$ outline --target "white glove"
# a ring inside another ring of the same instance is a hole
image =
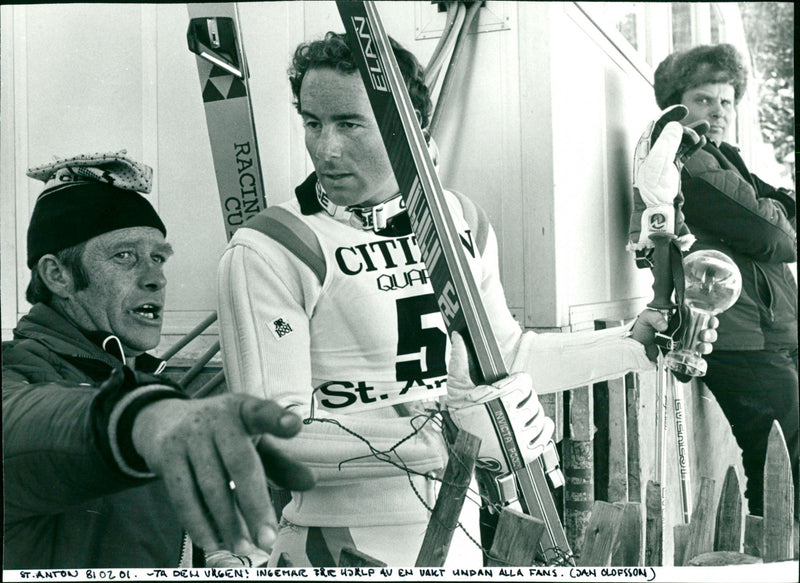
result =
[[[634,187],[638,188],[643,201],[647,207],[662,205],[672,205],[676,196],[680,189],[680,171],[675,162],[676,154],[683,138],[684,128],[678,121],[672,121],[665,125],[660,136],[642,161],[637,158],[635,162],[636,166],[634,173]]]
[[[554,431],[554,422],[545,415],[537,396],[533,389],[531,377],[525,373],[515,373],[491,385],[473,386],[469,380],[467,351],[463,339],[455,332],[452,337],[452,349],[448,376],[446,404],[453,421],[460,428],[482,439],[478,459],[493,459],[499,463],[503,474],[510,473],[488,409],[485,403],[498,398],[502,401],[509,419],[514,438],[526,465],[539,457],[551,439]]]
[[[706,142],[702,135],[708,128],[708,124],[704,122],[685,127],[678,122],[686,117],[688,110],[684,105],[676,105],[664,110],[657,120],[650,122],[638,142],[634,153],[633,184],[633,210],[630,223],[628,250],[641,252],[654,246],[650,236],[659,233],[670,233],[676,235],[675,244],[682,250],[689,250],[695,239],[685,224],[682,208],[684,199],[680,189],[681,170],[685,161]]]

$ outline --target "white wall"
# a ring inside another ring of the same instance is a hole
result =
[[[183,330],[213,308],[215,297],[211,283],[217,258],[223,249],[224,240],[194,58],[186,49],[185,30],[187,25],[185,5],[70,5],[3,6],[3,88],[12,98],[3,101],[1,141],[4,154],[13,148],[13,157],[2,159],[3,248],[3,337],[19,315],[28,310],[23,296],[29,273],[25,264],[25,236],[28,219],[42,184],[25,177],[25,169],[58,156],[68,156],[80,153],[126,149],[129,155],[156,168],[152,202],[167,224],[169,237],[179,254],[166,268],[170,282],[166,328]],[[14,238],[4,236],[13,216],[15,229]]]

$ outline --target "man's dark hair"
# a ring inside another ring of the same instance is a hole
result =
[[[54,254],[57,259],[68,269],[73,279],[76,291],[88,288],[89,282],[89,277],[83,264],[82,258],[84,250],[86,246],[86,241],[60,251]],[[48,306],[52,304],[53,295],[42,279],[39,273],[38,264],[33,266],[31,273],[31,279],[26,290],[26,299],[30,304],[42,303]]]
[[[744,60],[735,47],[729,44],[719,44],[717,45],[701,45],[685,51],[673,53],[660,63],[654,74],[654,87],[657,104],[662,109],[680,103],[683,93],[698,86],[711,83],[728,83],[733,86],[735,103],[738,104],[745,91],[747,83],[747,70]]]
[[[300,94],[303,78],[309,70],[317,68],[328,68],[345,73],[359,73],[344,34],[328,32],[323,39],[299,45],[295,51],[291,67],[289,69],[289,78],[294,97],[294,102],[298,112],[301,112]],[[429,94],[429,90],[424,81],[424,70],[415,56],[390,37],[390,43],[409,93],[413,105],[419,116],[420,125],[423,129],[428,125],[432,106]]]

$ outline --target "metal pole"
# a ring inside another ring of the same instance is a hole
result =
[[[687,439],[683,384],[677,381],[673,375],[667,372],[668,384],[673,396],[677,452],[680,483],[681,505],[684,524],[689,524],[691,514],[692,492]]]
[[[657,364],[656,389],[655,442],[655,481],[661,485],[662,493],[662,505],[663,507],[664,498],[663,494],[664,490],[666,469],[666,461],[664,449],[666,440],[667,402],[667,388],[669,372],[666,368],[664,361],[664,355],[659,352]]]

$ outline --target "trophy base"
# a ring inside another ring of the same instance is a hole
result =
[[[677,373],[693,377],[701,377],[705,375],[707,370],[707,363],[703,358],[696,354],[683,351],[674,351],[667,354],[665,361],[668,368]]]

